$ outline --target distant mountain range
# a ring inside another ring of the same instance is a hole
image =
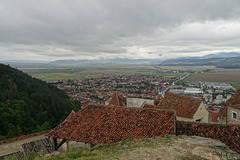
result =
[[[28,67],[67,67],[86,66],[105,65],[111,65],[115,64],[124,65],[129,65],[148,64],[157,64],[163,60],[153,59],[131,59],[123,58],[125,59],[117,58],[115,59],[109,59],[91,60],[60,60],[48,62],[46,61],[24,61],[20,60],[12,61],[0,61],[0,63],[7,64],[8,64],[13,67],[21,68]]]
[[[240,68],[240,53],[234,52],[230,52],[226,53],[222,53],[210,54],[200,57],[182,57],[171,59],[132,59],[122,58],[111,59],[89,60],[68,60],[46,61],[0,61],[0,63],[8,64],[12,66],[13,67],[21,68],[26,67],[71,67],[84,66],[105,65],[117,65],[115,64],[124,65],[136,65],[140,64],[157,65],[178,66],[185,66],[208,65],[220,67],[225,68]]]
[[[230,53],[225,53],[209,54],[204,56],[198,57],[181,57],[173,59],[169,59],[165,61],[161,62],[161,64],[177,64],[182,63],[193,62],[201,60],[213,59],[226,58],[236,57],[240,57],[240,53],[232,52],[228,52]]]
[[[54,66],[62,66],[63,64],[66,65],[70,66],[83,65],[92,64],[90,65],[97,64],[150,64],[158,61],[151,59],[125,59],[117,58],[115,59],[108,59],[92,60],[60,60],[54,61],[49,63],[49,65]]]
[[[167,60],[160,63],[159,65],[174,66],[202,66],[206,65],[211,66],[215,66],[219,68],[240,68],[240,53],[232,52],[228,53],[225,53],[211,54],[200,57],[184,57],[173,59]]]

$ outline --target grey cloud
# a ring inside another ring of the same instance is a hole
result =
[[[3,51],[9,54],[22,51],[22,54],[31,52],[36,55],[36,58],[42,57],[43,58],[51,57],[56,59],[70,57],[82,57],[86,55],[89,57],[101,57],[108,58],[123,56],[136,57],[149,56],[148,52],[155,52],[164,48],[168,52],[174,51],[174,47],[182,46],[189,47],[189,49],[183,49],[181,53],[194,51],[194,46],[199,46],[203,45],[203,47],[195,50],[198,52],[210,49],[215,47],[208,47],[212,44],[214,46],[215,41],[225,39],[239,39],[238,34],[234,37],[228,30],[224,35],[220,32],[216,32],[216,38],[203,37],[203,30],[192,30],[191,34],[187,36],[185,28],[181,30],[181,26],[185,27],[189,24],[196,23],[200,26],[206,22],[213,22],[222,21],[229,24],[231,20],[240,24],[240,1],[230,0],[199,0],[195,1],[189,0],[131,0],[133,1],[123,0],[116,1],[108,0],[74,0],[70,1],[60,0],[43,0],[39,1],[25,0],[1,0],[0,5],[0,46],[4,45],[5,49],[0,52],[0,57],[7,55]],[[15,48],[16,44],[25,46],[20,49]],[[146,48],[140,51],[134,48],[137,47]],[[227,46],[231,43],[226,41],[223,45]],[[232,48],[240,46],[238,42]],[[199,45],[191,45],[194,41]]]

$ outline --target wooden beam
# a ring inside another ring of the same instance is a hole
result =
[[[64,139],[58,144],[57,142],[57,138],[53,138],[54,146],[55,151],[56,151],[68,140]]]
[[[58,146],[57,142],[57,138],[53,138],[54,146],[54,150],[57,151],[57,144]]]
[[[56,150],[57,150],[68,140],[64,139],[63,139],[57,146]]]

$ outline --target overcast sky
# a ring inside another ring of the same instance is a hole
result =
[[[152,59],[185,56],[198,56],[220,52],[240,52],[240,0],[69,0],[0,0],[0,60],[44,60],[49,61],[63,59],[100,59],[125,58],[136,59],[147,58]]]

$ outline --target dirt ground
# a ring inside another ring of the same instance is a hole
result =
[[[187,137],[187,136],[182,138],[174,140],[174,141],[169,143],[165,145],[159,144],[159,146],[154,148],[144,147],[137,148],[125,154],[123,154],[118,157],[111,158],[113,159],[128,160],[132,160],[136,159],[141,160],[179,160],[177,159],[186,160],[200,160],[204,159],[211,160],[219,160],[236,159],[240,159],[240,155],[226,148],[225,144],[224,144],[212,139],[200,137]]]

